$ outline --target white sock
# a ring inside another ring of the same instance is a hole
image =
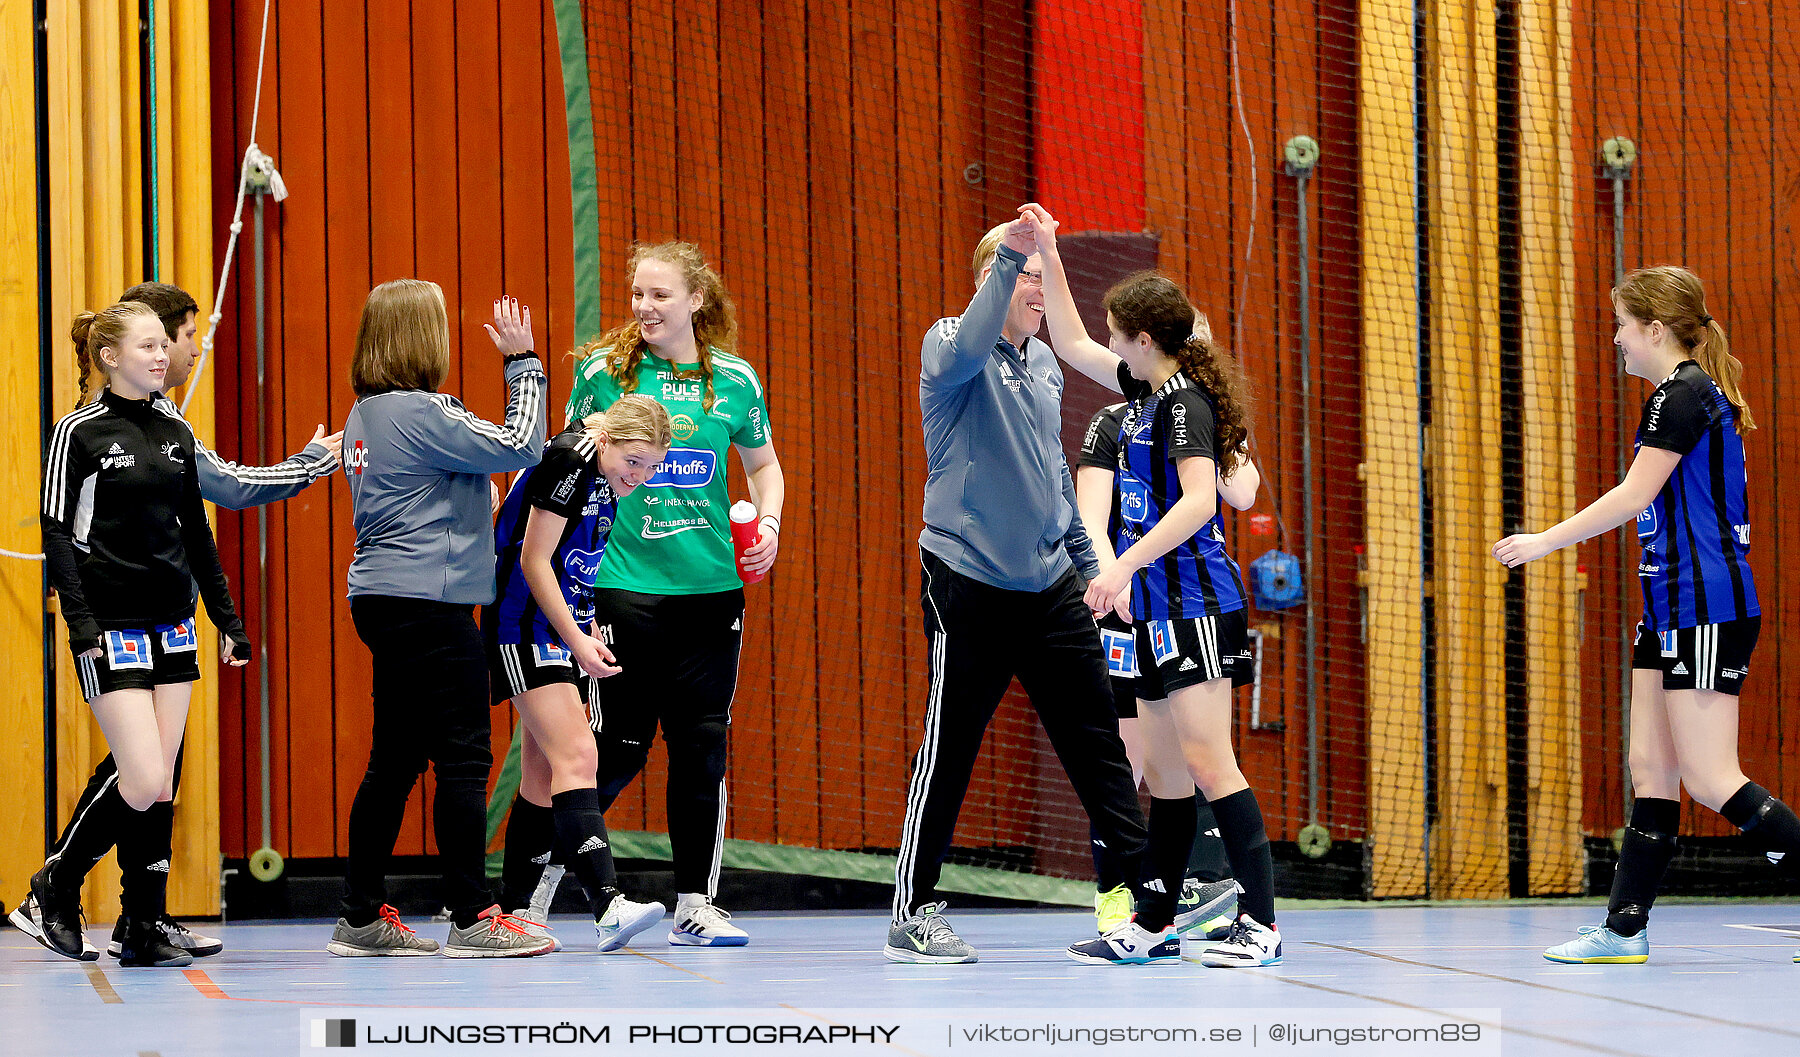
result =
[[[678,902],[677,909],[693,909],[707,904],[709,900],[704,894],[696,893],[678,893]]]

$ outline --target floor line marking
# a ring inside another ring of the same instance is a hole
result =
[[[1720,1025],[1765,1032],[1787,1037],[1800,1038],[1800,1032],[1776,1027],[1732,1020],[1609,995],[1567,988],[1480,971],[1411,960],[1365,950],[1351,946],[1304,940],[1313,946],[1349,953],[1357,953],[1395,963],[1443,970],[1476,977],[1569,995],[1590,1000],[1600,1000]]]
[[[628,952],[638,957],[688,974],[701,980],[723,985],[723,981],[717,979],[667,960],[626,946],[623,951]]]
[[[116,991],[102,969],[92,963],[84,963],[83,967],[89,982],[104,1003],[111,1004],[122,1004],[123,1000]]]

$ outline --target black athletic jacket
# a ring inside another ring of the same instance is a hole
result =
[[[97,400],[62,418],[54,428],[46,457],[41,518],[44,547],[52,584],[59,593],[73,654],[93,649],[103,630],[175,624],[191,614],[196,581],[214,624],[236,644],[235,656],[250,657],[249,640],[234,606],[202,502],[193,435],[185,421],[150,400],[126,400],[105,389]]]

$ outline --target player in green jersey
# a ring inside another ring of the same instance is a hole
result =
[[[624,393],[641,392],[663,402],[672,416],[674,445],[654,476],[619,504],[615,529],[596,580],[596,619],[622,670],[598,694],[599,789],[604,808],[643,767],[659,721],[669,756],[668,820],[678,900],[670,943],[700,946],[742,946],[748,937],[715,905],[725,814],[726,733],[736,684],[744,605],[740,568],[731,542],[726,475],[728,450],[736,448],[759,516],[760,542],[742,558],[742,576],[764,574],[776,560],[785,488],[761,381],[748,362],[736,355],[735,308],[718,275],[693,244],[671,242],[637,248],[629,261],[633,319],[583,349],[567,411],[571,420],[602,410]]]

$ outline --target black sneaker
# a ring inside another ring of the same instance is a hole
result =
[[[166,914],[154,922],[155,927],[161,929],[166,940],[172,945],[180,948],[196,958],[214,956],[223,950],[222,941],[195,932]],[[116,922],[106,953],[116,958],[121,956],[127,919],[123,916]]]
[[[9,916],[9,920],[22,931],[53,952],[68,958],[83,961],[97,960],[100,952],[86,940],[78,890],[73,893],[64,893],[54,889],[49,880],[49,866],[45,865],[31,877],[28,897]]]
[[[140,921],[122,917],[115,931],[121,931],[119,958],[120,965],[126,967],[180,967],[192,964],[193,956],[169,940],[158,920]]]

